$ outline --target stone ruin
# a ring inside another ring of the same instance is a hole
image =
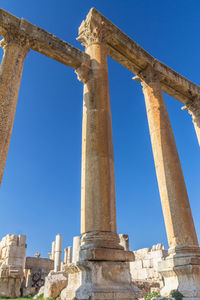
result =
[[[24,275],[25,262],[26,256],[26,237],[23,235],[18,235],[20,236],[9,234],[4,237],[0,243],[0,297],[10,297],[14,298],[20,296],[20,291]]]
[[[44,286],[45,280],[51,270],[53,270],[54,266],[54,261],[50,259],[46,258],[34,257],[26,257],[26,260],[24,272],[24,278],[22,294],[25,296],[30,294],[34,294],[38,293],[40,288]]]
[[[65,298],[64,294],[68,281],[68,276],[65,269],[74,268],[73,265],[78,263],[81,243],[81,236],[75,236],[73,239],[73,247],[69,246],[64,249],[64,259],[62,263],[62,238],[60,234],[56,235],[56,240],[52,242],[52,248],[51,253],[49,253],[50,258],[41,258],[39,253],[35,253],[35,257],[26,257],[26,238],[23,234],[19,236],[10,234],[3,238],[0,244],[0,297],[13,297],[26,296],[32,294],[44,294],[44,298],[56,298],[62,294],[62,299]],[[152,249],[146,248],[133,251],[135,257],[134,261],[129,263],[130,268],[131,280],[136,287],[138,287],[138,298],[142,298],[152,291],[160,291],[164,284],[163,279],[158,270],[158,262],[163,259],[168,255],[168,251],[164,249],[163,245],[159,244],[152,247]],[[119,236],[121,245],[127,250],[129,250],[129,236],[121,233]]]
[[[159,270],[158,265],[161,260],[165,259],[168,255],[168,251],[163,248],[165,247],[161,244],[157,244],[152,247],[152,249],[148,248],[138,249],[140,250],[133,251],[135,256],[135,261],[131,262],[130,263],[130,271],[132,280],[136,286],[138,286],[142,291],[144,296],[154,291],[160,292],[164,285],[164,283],[163,278],[159,272]]]
[[[144,96],[158,184],[169,247],[167,255],[157,262],[157,269],[163,280],[162,296],[168,296],[172,289],[177,289],[189,300],[193,299],[200,300],[200,250],[184,178],[175,140],[163,94],[165,92],[185,105],[183,109],[189,112],[200,144],[200,87],[179,74],[152,56],[130,38],[93,7],[80,25],[78,39],[85,48],[85,52],[78,49],[24,19],[19,19],[0,8],[0,34],[3,38],[0,43],[4,52],[0,70],[0,182],[1,185],[11,137],[24,61],[30,50],[36,51],[74,69],[79,79],[84,85],[83,106],[82,157],[81,204],[81,239],[78,259],[70,263],[67,257],[71,256],[71,249],[66,250],[65,262],[61,265],[61,236],[56,237],[55,251],[50,254],[55,262],[51,280],[55,280],[54,287],[58,290],[67,283],[61,294],[62,300],[105,299],[138,299],[141,291],[133,283],[134,275],[137,282],[141,275],[149,280],[158,275],[154,270],[156,250],[148,251],[143,258],[134,259],[140,255],[129,250],[125,239],[122,244],[122,238],[117,233],[113,144],[112,137],[112,127],[107,60],[108,55],[136,75],[133,79],[140,82]],[[9,295],[18,295],[22,278],[24,262],[20,251],[25,251],[25,241],[23,236],[11,236],[1,242],[0,288],[5,292],[7,288]]]

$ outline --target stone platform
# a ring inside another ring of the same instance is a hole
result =
[[[91,300],[110,299],[124,299],[129,300],[136,299],[141,297],[141,291],[135,286],[131,283],[131,278],[130,274],[129,267],[126,262],[102,261],[95,262],[95,261],[90,262],[84,261],[86,262],[82,262],[74,263],[65,267],[65,272],[68,273],[68,283],[67,287],[61,293],[61,300],[70,300],[74,299],[79,300],[93,299]]]

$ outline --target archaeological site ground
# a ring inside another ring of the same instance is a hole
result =
[[[163,297],[192,300],[200,300],[200,250],[180,161],[163,94],[164,92],[183,103],[183,107],[191,116],[199,143],[200,143],[200,87],[178,73],[152,56],[130,38],[93,7],[79,27],[78,39],[85,48],[85,52],[80,50],[24,19],[19,18],[0,8],[0,34],[3,38],[0,43],[4,52],[0,69],[0,183],[2,182],[13,126],[24,61],[32,49],[73,69],[84,86],[82,132],[81,208],[81,234],[73,238],[73,247],[64,248],[64,258],[62,262],[62,236],[58,233],[52,243],[49,258],[41,258],[39,252],[33,257],[26,256],[26,235],[7,234],[0,242],[0,297],[4,298],[33,297],[39,299],[85,300],[90,299],[141,299],[154,292],[155,298],[163,299]],[[133,73],[133,80],[140,82],[143,91],[159,190],[169,247],[166,250],[162,244],[153,245],[151,249],[147,248],[131,251],[129,247],[129,237],[125,234],[117,234],[116,223],[115,185],[111,112],[107,63],[107,55]]]

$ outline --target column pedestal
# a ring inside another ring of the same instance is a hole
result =
[[[88,262],[84,261],[86,262],[81,262],[65,267],[65,270],[68,274],[68,283],[67,287],[62,291],[60,296],[61,300],[73,300],[71,299],[82,300],[91,299],[95,300],[106,299],[124,299],[129,300],[139,298],[143,297],[142,296],[141,290],[133,285],[131,282],[131,278],[129,268],[126,263],[120,262],[116,263],[111,261],[107,262],[103,261],[99,262]]]
[[[164,277],[164,286],[161,292],[161,296],[168,296],[172,290],[178,289],[184,296],[188,300],[194,299],[199,300],[200,298],[200,248],[193,246],[178,246],[180,247],[169,248],[169,256],[165,260],[158,262],[158,270],[160,274]]]

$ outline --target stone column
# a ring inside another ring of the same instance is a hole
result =
[[[52,243],[51,259],[54,260],[55,260],[55,247],[56,243],[54,240]]]
[[[106,259],[115,260],[124,260],[124,255],[123,250],[115,256],[113,249],[124,250],[119,243],[119,238],[117,234],[116,221],[115,190],[114,165],[113,152],[112,127],[107,65],[106,44],[107,36],[111,33],[105,28],[104,23],[95,18],[93,11],[81,25],[79,29],[79,35],[78,40],[83,42],[83,45],[86,47],[85,52],[91,57],[91,64],[88,78],[84,80],[83,118],[82,139],[82,172],[81,195],[81,228],[82,238],[80,255],[80,259],[87,260],[102,260]],[[127,254],[131,260],[133,257],[131,252]],[[83,72],[80,72],[83,68],[77,72],[82,76]],[[89,251],[81,251],[85,249]],[[112,249],[109,253],[108,249]]]
[[[12,34],[8,32],[0,44],[4,51],[2,62],[0,68],[0,184],[1,184],[10,142],[12,131],[16,108],[18,95],[22,73],[24,61],[29,50],[28,46],[28,42],[25,37],[21,36],[18,34]]]
[[[200,99],[193,99],[182,108],[183,110],[187,110],[188,112],[192,117],[192,119],[196,133],[199,144],[200,146]]]
[[[161,291],[161,296],[168,296],[171,290],[178,290],[184,295],[185,299],[200,299],[200,252],[188,197],[180,162],[168,114],[160,86],[159,79],[153,68],[149,67],[135,78],[142,83],[146,106],[152,146],[158,183],[167,234],[169,245],[169,255],[158,263],[158,269],[160,273],[164,278],[164,286]]]
[[[68,249],[67,254],[67,264],[71,264],[72,260],[71,258],[72,256],[72,247],[70,246],[68,246],[67,251]]]
[[[83,42],[83,44],[86,48],[86,53],[90,55],[91,61],[91,67],[87,81],[84,86],[83,115],[82,142],[82,172],[81,195],[81,222],[82,244],[81,249],[86,248],[94,249],[95,248],[114,248],[123,249],[119,244],[119,239],[116,230],[115,184],[112,134],[111,113],[107,67],[106,44],[106,37],[108,33],[105,29],[102,24],[98,24],[93,20],[88,18],[87,22],[83,22],[79,29],[79,36],[78,40]]]
[[[149,66],[137,79],[142,83],[145,100],[148,120],[152,146],[158,183],[161,200],[165,223],[169,245],[171,247],[186,245],[191,245],[198,246],[197,238],[191,211],[183,174],[178,154],[174,137],[165,103],[163,98],[159,80],[156,73]]]
[[[54,268],[54,272],[57,272],[61,270],[61,264],[62,248],[62,237],[59,233],[56,237],[55,248],[55,253]]]
[[[68,254],[68,248],[65,248],[64,251],[64,264],[67,264]]]
[[[75,262],[79,261],[79,254],[81,242],[81,236],[75,236],[73,239],[73,252],[72,259],[72,263],[77,263]]]

